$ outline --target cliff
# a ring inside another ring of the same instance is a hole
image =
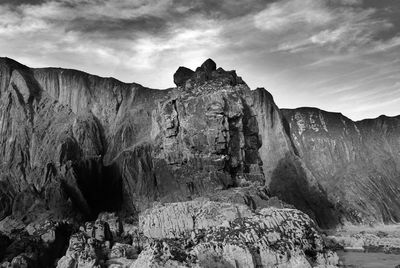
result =
[[[285,120],[289,125],[290,133],[293,143],[300,157],[327,194],[328,198],[335,206],[336,210],[342,214],[347,221],[365,223],[381,222],[388,223],[398,222],[400,214],[400,202],[398,198],[400,190],[400,117],[382,117],[354,122],[341,114],[327,112],[313,108],[301,108],[291,110],[286,109],[282,110]]]
[[[323,227],[333,227],[341,221],[359,222],[376,220],[385,222],[398,221],[400,212],[397,198],[399,179],[399,118],[387,118],[354,122],[342,116],[313,109],[280,110],[269,93],[261,88],[252,91],[235,72],[219,68],[209,59],[194,71],[180,66],[174,77],[177,87],[164,90],[149,89],[135,83],[127,84],[111,78],[103,78],[78,71],[55,68],[33,69],[3,57],[0,61],[0,159],[1,165],[0,220],[10,215],[23,216],[27,222],[38,216],[38,211],[60,217],[80,217],[91,219],[104,210],[118,211],[125,215],[134,215],[152,206],[153,202],[178,202],[205,196],[217,201],[239,202],[256,209],[268,206],[275,201],[274,196],[306,212]]]

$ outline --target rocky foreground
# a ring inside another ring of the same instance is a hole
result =
[[[294,209],[265,208],[258,211],[253,211],[245,205],[215,202],[204,199],[185,202],[160,204],[141,213],[138,222],[123,221],[112,213],[102,213],[94,222],[87,222],[78,228],[67,222],[57,223],[46,221],[44,225],[31,224],[25,227],[21,225],[8,235],[15,240],[7,239],[1,249],[5,257],[1,267],[50,267],[54,265],[60,268],[87,267],[254,267],[334,267],[338,262],[337,255],[326,248],[316,225],[306,214]]]
[[[269,267],[328,267],[338,264],[337,256],[323,240],[318,227],[333,228],[345,224],[398,222],[400,218],[400,117],[353,122],[341,115],[308,108],[281,110],[276,106],[271,95],[263,87],[252,91],[236,72],[221,69],[210,58],[194,71],[181,66],[174,75],[175,88],[163,90],[150,89],[134,83],[126,84],[111,78],[103,78],[77,71],[55,68],[33,69],[7,58],[0,58],[0,262],[3,267]]]

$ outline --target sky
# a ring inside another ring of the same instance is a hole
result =
[[[377,117],[383,114],[391,116],[400,114],[400,0],[145,0],[0,0],[0,56],[12,58],[31,67],[60,67],[78,69],[101,76],[114,77],[125,82],[136,82],[148,87],[163,89],[173,86],[173,74],[180,65],[194,69],[209,57],[220,66],[227,70],[235,69],[251,88],[264,87],[274,96],[275,101],[280,108],[291,108],[309,106],[342,113],[354,120]]]

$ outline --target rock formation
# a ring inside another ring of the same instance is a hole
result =
[[[225,71],[209,59],[194,71],[180,66],[174,76],[175,88],[160,90],[150,89],[134,83],[126,84],[111,78],[103,78],[77,71],[55,68],[33,69],[7,58],[0,58],[0,238],[0,261],[48,263],[60,257],[60,253],[48,253],[46,258],[38,253],[26,255],[26,247],[18,247],[11,256],[6,254],[18,238],[12,230],[25,230],[29,226],[49,220],[58,224],[66,224],[75,235],[69,239],[61,239],[59,248],[68,249],[57,265],[65,267],[105,265],[127,266],[145,263],[150,267],[168,263],[176,267],[188,265],[207,266],[203,261],[211,255],[222,261],[221,267],[230,267],[236,254],[243,256],[238,267],[297,262],[301,265],[331,265],[324,245],[307,234],[319,235],[312,220],[322,227],[333,227],[341,223],[380,222],[395,222],[399,221],[400,119],[383,117],[373,120],[354,122],[342,116],[313,109],[280,110],[269,93],[261,88],[252,91],[235,71]],[[100,212],[115,211],[132,231],[121,237],[121,222]],[[39,236],[29,232],[24,241],[37,240]],[[34,247],[48,249],[49,243],[41,241]],[[297,241],[298,237],[286,233],[294,231],[308,241]],[[279,234],[279,240],[270,241],[271,232]],[[207,201],[186,202],[205,196]],[[282,217],[286,229],[277,228]],[[180,248],[180,242],[191,243],[187,248]],[[266,221],[276,224],[265,229]],[[312,218],[294,209],[300,209]],[[141,244],[132,249],[132,243]],[[155,254],[161,258],[150,259]],[[173,214],[181,215],[178,220]],[[257,244],[260,239],[266,243]]]
[[[100,220],[102,216],[94,222],[89,222],[77,233],[72,235],[65,255],[58,261],[57,268],[112,266],[137,268],[148,267],[297,267],[335,267],[338,261],[336,254],[326,249],[313,221],[305,214],[293,209],[281,209],[271,208],[263,209],[256,213],[251,211],[247,206],[228,203],[213,202],[205,199],[194,200],[194,201],[174,203],[167,203],[144,211],[140,216],[138,230],[133,236],[144,242],[140,246],[136,243],[129,244],[127,237],[129,232],[123,226],[120,232],[111,234],[109,222]],[[106,217],[116,222],[115,217]],[[124,237],[126,241],[117,242]]]
[[[400,193],[400,117],[388,117],[382,116],[378,118],[354,122],[340,114],[326,112],[313,108],[301,108],[292,110],[283,110],[285,119],[289,125],[290,133],[293,143],[300,157],[327,194],[328,198],[334,205],[337,211],[344,215],[347,221],[370,224],[378,222],[391,223],[400,221],[400,201],[398,197]]]

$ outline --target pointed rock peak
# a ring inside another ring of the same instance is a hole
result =
[[[240,76],[239,78],[235,71],[226,71],[221,67],[217,69],[217,65],[213,60],[209,58],[199,67],[196,68],[196,72],[190,69],[182,66],[178,68],[174,75],[174,83],[179,87],[187,89],[204,84],[206,82],[211,82],[216,83],[221,85],[226,84],[233,86],[244,83]]]
[[[211,73],[211,72],[216,70],[216,64],[213,60],[209,58],[209,59],[206,60],[201,66],[202,69],[206,72]]]
[[[185,82],[192,77],[194,73],[195,72],[190,69],[182,66],[180,66],[177,70],[174,75],[174,82],[176,85],[177,86],[184,86]]]

